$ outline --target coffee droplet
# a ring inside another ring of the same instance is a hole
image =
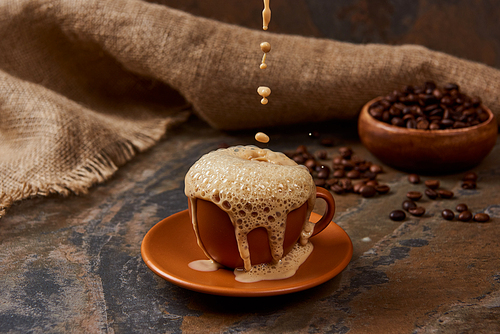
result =
[[[270,139],[269,136],[262,132],[258,132],[257,134],[256,132],[255,139],[259,142],[264,143],[268,143]]]
[[[271,91],[269,87],[263,86],[259,86],[257,90],[258,94],[263,97],[261,101],[262,104],[266,104],[268,103],[268,99],[267,98],[271,93]]]
[[[263,0],[264,4],[264,8],[262,12],[263,24],[263,30],[268,30],[268,26],[271,19],[271,11],[269,7],[269,0]]]
[[[267,68],[267,64],[265,63],[267,54],[271,50],[271,46],[269,42],[262,42],[260,45],[261,50],[264,52],[264,53],[260,67],[261,69],[265,69]]]
[[[263,69],[267,68],[267,64],[265,63],[266,59],[266,54],[264,54],[261,62],[260,68]]]
[[[266,53],[270,52],[271,48],[271,46],[269,42],[262,42],[260,45],[261,50],[265,53]]]

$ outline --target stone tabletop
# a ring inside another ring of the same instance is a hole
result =
[[[15,205],[0,222],[0,333],[278,333],[492,333],[500,330],[500,142],[480,165],[473,169],[479,176],[476,190],[461,189],[462,174],[423,176],[421,180],[439,178],[441,186],[454,192],[454,198],[431,200],[425,197],[418,203],[427,209],[423,217],[408,216],[401,223],[388,219],[390,211],[400,208],[407,192],[411,190],[424,191],[425,185],[408,183],[407,174],[386,166],[377,179],[391,187],[389,194],[365,198],[355,194],[334,194],[338,209],[333,220],[348,233],[355,247],[351,262],[342,273],[323,284],[304,291],[272,297],[244,298],[209,295],[184,289],[164,280],[153,273],[142,260],[140,250],[142,238],[160,220],[188,207],[183,191],[183,178],[188,169],[199,157],[223,144],[256,144],[251,132],[230,133],[218,132],[194,118],[169,133],[161,143],[124,166],[107,183],[95,186],[86,196],[35,198]],[[289,152],[304,143],[311,153],[326,149],[328,157],[333,157],[340,146],[350,146],[359,157],[380,164],[358,141],[355,124],[335,122],[264,131],[271,136],[270,149]],[[441,211],[463,202],[474,212],[487,212],[492,218],[486,223],[447,221],[441,217]],[[333,146],[323,147],[320,141],[326,138],[333,141]],[[317,130],[320,137],[308,135]]]

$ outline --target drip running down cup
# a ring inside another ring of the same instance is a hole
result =
[[[216,264],[235,270],[236,280],[249,282],[265,279],[282,279],[292,276],[313,250],[313,244],[308,240],[328,226],[335,212],[335,202],[330,192],[315,185],[307,169],[282,154],[253,146],[237,146],[211,152],[198,160],[186,175],[186,194],[188,198],[190,216],[198,243],[209,260]],[[326,209],[321,219],[315,224],[308,220],[318,197],[326,202]],[[243,280],[238,279],[238,272],[251,275]]]

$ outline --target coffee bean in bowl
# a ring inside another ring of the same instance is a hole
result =
[[[358,121],[358,130],[361,141],[370,152],[383,162],[395,168],[413,173],[447,173],[466,170],[476,165],[486,157],[495,145],[498,129],[498,125],[494,115],[478,98],[469,96],[460,90],[457,85],[449,84],[439,88],[435,83],[427,82],[420,86],[408,86],[370,101],[362,108]]]

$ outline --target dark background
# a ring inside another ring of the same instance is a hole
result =
[[[381,43],[393,45],[408,44],[417,44],[466,59],[480,62],[500,69],[500,1],[494,0],[316,0],[271,0],[272,19],[269,28],[270,32],[303,35],[356,43]],[[154,0],[150,2],[161,3],[200,16],[255,29],[261,29],[261,12],[263,8],[263,0]]]

